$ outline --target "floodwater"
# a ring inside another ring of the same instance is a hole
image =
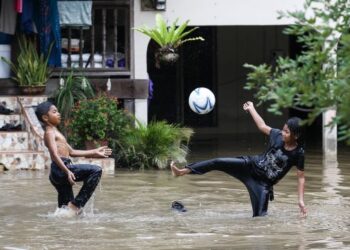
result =
[[[275,188],[275,200],[269,204],[269,215],[265,217],[253,218],[248,195],[243,185],[231,177],[219,172],[213,172],[200,176],[189,176],[174,178],[169,171],[135,171],[117,170],[115,174],[105,174],[92,200],[87,205],[83,216],[72,219],[65,219],[54,216],[56,205],[56,192],[48,180],[48,172],[38,172],[24,171],[0,173],[0,249],[18,250],[23,249],[240,249],[248,250],[302,249],[350,249],[350,148],[341,148],[337,161],[323,158],[319,148],[306,150],[306,187],[305,200],[309,213],[306,219],[300,218],[297,203],[297,181],[294,168]],[[223,141],[201,140],[192,145],[191,161],[220,156],[233,156],[260,152],[263,147],[256,146],[254,150],[249,147],[239,148],[240,143],[235,143],[235,149],[230,140]],[[175,200],[181,201],[188,211],[184,213],[171,210],[171,203]]]

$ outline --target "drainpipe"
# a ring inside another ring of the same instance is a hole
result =
[[[336,106],[330,107],[322,113],[322,122],[323,154],[325,158],[332,159],[337,157],[337,140],[338,142],[337,133],[337,125],[330,126],[331,123],[336,116]],[[331,34],[326,42],[325,47],[331,46],[331,41],[334,41],[336,38],[339,42],[340,34],[339,32],[336,31]],[[330,51],[329,58],[335,62],[337,61],[337,43]],[[335,78],[337,73],[337,63],[334,63]],[[331,95],[335,94],[332,91],[330,94]],[[326,64],[325,67],[329,67]]]
[[[327,158],[336,158],[337,154],[337,127],[336,125],[332,126],[329,126],[333,119],[336,115],[336,107],[332,107],[322,113],[322,124],[323,130],[322,128],[323,138],[323,155]]]

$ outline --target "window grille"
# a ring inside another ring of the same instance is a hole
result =
[[[130,71],[130,8],[129,1],[118,0],[110,1],[102,1],[94,0],[92,10],[92,26],[67,26],[61,27],[62,45],[62,68],[68,68],[94,72],[98,71],[107,72],[110,74],[121,72],[126,72]]]

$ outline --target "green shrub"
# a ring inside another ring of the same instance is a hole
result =
[[[162,122],[152,122],[146,126],[139,123],[137,127],[130,129],[123,139],[117,142],[119,147],[116,153],[116,159],[118,166],[132,168],[157,168],[162,169],[166,167],[170,159],[180,162],[186,162],[185,158],[188,152],[187,145],[193,133],[193,130],[189,128],[184,128],[161,121]]]
[[[92,141],[107,140],[111,146],[114,142],[114,141],[124,137],[124,135],[131,125],[131,119],[124,110],[119,109],[117,103],[117,99],[105,95],[101,95],[96,98],[83,100],[79,101],[72,111],[71,121],[69,123],[69,129],[70,133],[69,138],[72,144],[81,148],[86,141]]]

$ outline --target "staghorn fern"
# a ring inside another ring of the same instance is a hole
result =
[[[165,48],[167,47],[176,48],[185,43],[185,42],[196,41],[204,41],[204,38],[200,36],[199,37],[185,38],[195,30],[199,27],[195,27],[186,31],[187,26],[188,28],[189,19],[177,27],[178,19],[173,22],[169,28],[161,15],[157,13],[156,18],[156,28],[150,28],[146,26],[139,28],[134,29],[148,36],[156,42],[160,47]]]

